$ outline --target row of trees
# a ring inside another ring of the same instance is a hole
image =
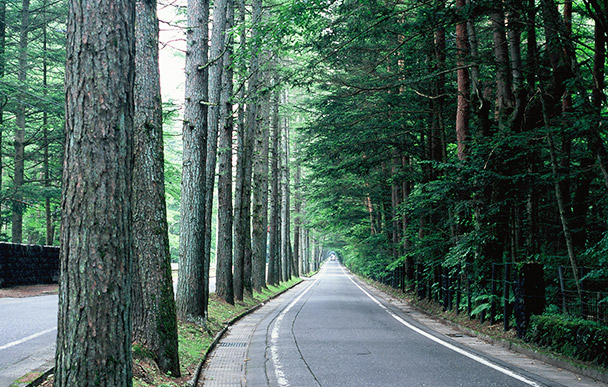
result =
[[[66,95],[66,133],[63,177],[60,302],[55,382],[58,386],[92,383],[104,385],[131,385],[131,342],[147,347],[162,371],[180,376],[177,346],[177,319],[205,325],[207,315],[214,193],[217,178],[216,295],[230,304],[243,299],[244,295],[317,268],[323,253],[320,243],[311,241],[311,232],[296,218],[293,244],[290,215],[290,120],[280,111],[288,97],[279,78],[278,34],[270,34],[269,12],[259,0],[253,0],[249,17],[244,1],[216,0],[211,8],[208,1],[189,0],[187,8],[182,180],[178,284],[174,302],[165,197],[162,115],[159,66],[157,3],[153,0],[115,0],[84,6],[75,0],[69,2],[67,32]],[[233,136],[237,139],[233,153]]]
[[[606,189],[608,185],[605,142],[606,114],[605,83],[607,8],[606,1],[470,1],[349,1],[331,2],[330,11],[317,13],[326,19],[308,32],[308,68],[315,70],[306,83],[317,90],[311,120],[303,132],[311,141],[306,150],[308,207],[314,227],[331,237],[331,245],[342,252],[345,260],[355,271],[401,286],[414,281],[415,264],[424,264],[426,276],[433,277],[437,268],[467,268],[461,273],[472,281],[472,292],[485,294],[492,263],[538,261],[550,267],[570,266],[570,287],[580,294],[580,265],[596,267],[590,276],[605,276]],[[556,274],[549,286],[558,289]]]
[[[66,10],[65,3],[46,0],[1,1],[0,6],[0,224],[1,239],[17,243],[52,244],[57,240],[58,232],[61,163],[61,153],[63,114],[63,74],[65,58],[64,51],[65,43],[64,30]]]

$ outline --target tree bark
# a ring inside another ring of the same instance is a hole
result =
[[[47,191],[45,194],[45,220],[46,236],[45,241],[46,245],[53,245],[53,230],[51,212],[51,204],[49,195],[50,183],[49,154],[48,120],[48,113],[45,109],[43,113],[43,121],[42,125],[43,135],[43,163],[44,185]],[[43,97],[46,99],[48,95],[48,69],[47,46],[47,13],[46,11],[47,7],[46,0],[45,0],[42,7],[43,17],[43,24],[42,28],[43,38],[42,68],[43,72]],[[1,148],[1,141],[0,143],[0,150]]]
[[[494,54],[496,65],[496,88],[497,104],[496,109],[499,129],[503,131],[510,126],[509,118],[513,110],[513,104],[514,100],[512,88],[512,83],[509,59],[509,54],[504,22],[505,18],[504,12],[502,8],[502,2],[497,3],[491,13],[491,19],[493,32]]]
[[[158,20],[156,14],[157,5],[156,0],[137,0],[136,5],[135,32],[136,36],[136,60],[134,97],[135,101],[132,200],[133,244],[132,248],[133,266],[133,312],[133,341],[145,347],[154,355],[154,359],[163,373],[170,372],[172,376],[180,376],[177,325],[171,268],[165,197],[162,113],[158,56]]]
[[[252,106],[248,111],[248,125],[253,127],[255,131],[252,139],[253,143],[252,188],[252,206],[251,210],[252,246],[252,288],[259,291],[266,287],[266,256],[268,213],[267,215],[268,199],[268,127],[264,120],[267,115],[262,110],[268,110],[268,103],[264,102],[264,97],[260,95],[259,87],[261,75],[259,71],[259,55],[256,48],[251,64],[252,80],[251,78],[249,97],[254,97]],[[261,38],[262,0],[254,0],[252,16],[253,24],[252,40],[254,44],[258,45]]]
[[[226,16],[227,0],[218,0],[213,3],[211,42],[210,42],[208,68],[209,66],[209,107],[207,137],[206,180],[205,213],[204,236],[205,234],[205,255],[204,255],[206,279],[205,287],[208,289],[208,276],[211,257],[212,219],[217,158],[218,142],[218,131],[220,127],[220,106],[223,66],[223,62],[222,58],[225,46]],[[216,265],[217,263],[217,249],[216,251]]]
[[[6,71],[6,1],[1,1],[0,4],[0,79],[4,79]],[[4,108],[6,103],[2,102],[0,105],[0,190],[2,189],[3,181],[2,177],[4,167],[2,161],[2,150],[4,130]],[[0,211],[1,211],[4,198],[0,197]],[[1,227],[3,222],[0,222],[0,227]]]
[[[14,196],[12,208],[12,243],[22,243],[22,226],[24,206],[23,199],[24,170],[25,164],[25,138],[26,114],[25,93],[22,93],[21,100],[16,109],[16,126],[14,140],[14,174],[13,178],[14,192]],[[25,89],[28,70],[28,35],[30,27],[30,0],[22,0],[20,35],[19,40],[19,61],[18,80],[21,88]]]
[[[218,206],[218,226],[216,249],[217,262],[216,279],[216,295],[230,304],[234,304],[234,289],[232,267],[233,253],[232,246],[233,238],[232,234],[233,224],[232,183],[232,134],[233,130],[232,103],[231,99],[232,93],[233,72],[232,68],[233,42],[231,37],[227,37],[225,44],[226,48],[223,57],[222,87],[220,100],[219,143]],[[233,0],[228,0],[225,30],[231,31],[234,17]]]
[[[237,301],[242,301],[245,289],[245,282],[249,282],[250,286],[250,267],[249,270],[249,281],[245,277],[245,258],[246,244],[250,244],[250,234],[248,239],[245,231],[250,222],[249,217],[249,213],[245,213],[245,202],[249,199],[244,196],[245,192],[246,164],[250,162],[251,158],[245,158],[246,154],[247,128],[245,121],[245,111],[244,106],[245,100],[244,87],[240,87],[237,98],[238,102],[237,137],[237,150],[236,154],[237,158],[235,185],[234,218],[234,272],[233,276],[234,296]],[[246,37],[245,14],[246,13],[244,0],[238,0],[240,33],[240,44],[245,47]],[[246,73],[246,66],[241,62],[239,66],[241,73]]]
[[[457,151],[458,159],[462,160],[466,159],[468,152],[466,148],[466,144],[469,136],[469,127],[470,105],[469,101],[470,95],[470,85],[468,69],[466,67],[466,58],[468,54],[468,45],[467,22],[463,20],[456,25],[457,69],[457,80],[458,92],[457,101],[456,124]],[[465,0],[456,0],[456,9],[461,10],[465,5]]]
[[[296,164],[295,168],[294,185],[294,244],[293,248],[294,254],[294,262],[298,269],[297,268],[296,276],[298,276],[305,273],[303,262],[303,254],[301,254],[302,247],[301,239],[302,239],[301,216],[301,199],[300,195],[301,173],[301,168],[299,164]],[[297,150],[297,143],[296,145],[295,144]]]
[[[281,279],[280,259],[280,202],[281,198],[280,191],[280,174],[279,161],[280,157],[279,140],[280,135],[278,111],[279,98],[279,89],[274,89],[271,103],[272,107],[271,134],[272,143],[271,152],[271,189],[269,233],[269,250],[268,273],[268,283],[271,285],[277,285]]]
[[[208,0],[188,0],[186,37],[187,45],[185,68],[186,73],[183,133],[183,161],[181,191],[180,226],[180,253],[177,293],[177,314],[180,319],[201,322],[206,318],[208,297],[208,264],[204,263],[205,245],[204,233],[205,211],[205,174],[207,131],[207,105],[203,103],[208,100],[208,75],[206,66],[208,49],[208,29],[209,7]]]
[[[58,330],[54,386],[132,386],[131,314],[131,204],[133,107],[134,53],[134,1],[112,0],[83,4],[77,0],[70,0],[67,30],[66,97],[66,133],[63,181]]]

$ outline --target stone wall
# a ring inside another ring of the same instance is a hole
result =
[[[6,287],[22,285],[57,283],[59,278],[59,247],[47,246],[13,244],[0,242],[0,287]]]

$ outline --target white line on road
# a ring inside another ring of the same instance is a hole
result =
[[[342,268],[342,270],[349,280],[373,301],[390,315],[403,325],[410,329],[427,338],[449,349],[500,372],[525,383],[528,385],[540,387],[541,385],[506,368],[500,366],[474,354],[468,352],[460,348],[438,338],[418,328],[407,322],[384,306],[384,305],[354,281]]]
[[[290,385],[284,374],[278,353],[278,348],[277,344],[279,335],[279,328],[284,317],[295,304],[306,294],[321,277],[322,273],[320,273],[317,279],[313,282],[279,314],[276,320],[271,333],[271,344],[270,348],[272,360],[274,364],[275,375],[279,386],[286,387]],[[326,266],[325,265],[322,271],[325,271]]]
[[[4,350],[21,344],[28,341],[54,331],[58,328],[54,327],[49,329],[48,329],[31,335],[22,339],[13,342],[0,346],[0,350]]]

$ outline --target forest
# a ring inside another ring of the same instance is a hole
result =
[[[314,270],[331,251],[353,272],[482,320],[514,322],[520,327],[518,296],[534,282],[542,297],[538,313],[580,319],[600,326],[608,324],[607,198],[608,168],[605,75],[608,22],[607,0],[364,0],[237,0],[137,1],[115,0],[81,9],[79,1],[17,0],[0,2],[0,176],[1,240],[15,243],[61,245],[60,327],[76,327],[80,311],[68,309],[69,301],[90,300],[90,280],[122,302],[104,312],[107,319],[133,313],[133,338],[149,344],[162,370],[179,374],[175,352],[176,319],[204,323],[208,307],[210,270],[216,267],[216,295],[230,304],[265,287]],[[159,56],[167,55],[167,47],[175,47],[184,74],[183,101],[165,98],[160,86],[167,75],[159,71]],[[76,366],[68,348],[80,339],[67,328],[59,338],[58,369]],[[108,335],[131,349],[127,326],[110,333],[98,314],[99,329],[78,334]],[[179,278],[174,303],[168,262],[179,262]],[[97,314],[109,304],[101,298],[84,308]],[[73,374],[56,374],[57,385],[70,385]],[[124,368],[108,383],[116,385],[131,371]],[[159,40],[168,29],[178,35],[174,41]],[[83,276],[81,267],[100,267]],[[86,23],[107,18],[108,23]]]

